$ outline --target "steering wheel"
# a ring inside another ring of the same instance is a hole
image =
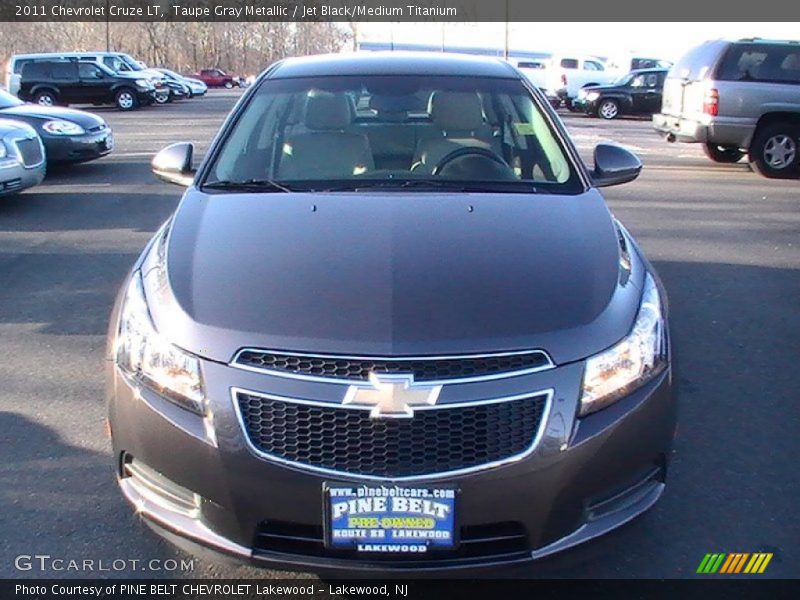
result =
[[[491,169],[495,171],[498,179],[516,179],[516,175],[506,161],[496,153],[486,148],[470,146],[459,148],[448,153],[438,161],[432,171],[432,175],[439,176],[447,176],[446,172],[454,167],[461,166],[461,168],[467,167],[467,163],[472,162],[477,159],[485,165],[488,163]]]

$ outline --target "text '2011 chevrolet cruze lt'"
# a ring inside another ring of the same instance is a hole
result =
[[[640,160],[618,145],[597,145],[593,169],[586,169],[548,102],[516,69],[501,61],[453,56],[377,54],[285,60],[270,67],[242,97],[196,170],[190,143],[173,144],[153,158],[153,171],[163,179],[188,186],[181,203],[141,255],[123,285],[110,322],[108,373],[109,417],[119,485],[138,513],[163,535],[179,544],[205,547],[258,564],[309,570],[436,571],[534,560],[616,528],[651,507],[662,494],[675,423],[666,299],[658,278],[630,235],[612,215],[597,188],[633,180],[641,170]]]

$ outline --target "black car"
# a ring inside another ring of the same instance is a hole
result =
[[[151,104],[155,97],[155,90],[150,80],[125,73],[116,73],[99,64],[72,60],[55,60],[29,63],[24,66],[21,74],[20,89],[18,94],[21,99],[45,106],[76,104],[114,104],[121,110],[131,110],[142,104]]]
[[[37,105],[26,103],[0,89],[0,117],[22,121],[34,127],[41,138],[45,147],[47,162],[51,164],[58,162],[85,162],[107,155],[112,151],[114,141],[112,131],[103,119],[89,112],[60,107]]]
[[[131,268],[112,313],[108,339],[107,394],[117,480],[137,514],[180,545],[200,544],[256,564],[311,570],[445,570],[530,561],[586,541],[622,525],[654,505],[663,492],[676,416],[665,292],[651,264],[607,206],[598,188],[633,180],[641,170],[639,158],[617,145],[597,144],[594,169],[586,169],[556,113],[521,73],[503,60],[438,54],[369,53],[283,60],[269,68],[239,101],[198,169],[194,170],[192,144],[175,143],[153,158],[153,171],[162,179],[188,186],[181,203]]]
[[[637,115],[651,115],[658,112],[661,108],[664,83],[668,69],[657,68],[634,70],[625,75],[611,85],[593,86],[588,86],[580,90],[574,105],[588,114],[605,119],[614,119],[622,114]]]

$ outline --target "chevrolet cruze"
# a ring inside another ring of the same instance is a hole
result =
[[[597,145],[592,168],[585,167],[546,98],[508,63],[463,56],[377,54],[291,59],[272,65],[241,98],[198,167],[194,167],[191,144],[175,143],[153,158],[153,171],[164,180],[188,186],[178,208],[149,243],[124,283],[111,318],[107,370],[109,413],[118,483],[138,514],[168,539],[185,546],[207,548],[257,564],[317,571],[444,571],[529,561],[574,546],[619,526],[651,507],[662,494],[676,417],[666,297],[656,274],[626,229],[613,217],[597,188],[633,180],[642,168],[638,159],[618,145]]]

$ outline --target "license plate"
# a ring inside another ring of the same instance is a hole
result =
[[[329,548],[355,550],[361,553],[425,553],[432,550],[446,550],[456,547],[455,515],[457,490],[451,487],[419,488],[415,487],[381,486],[351,486],[325,483],[323,490],[326,531],[326,543]]]

